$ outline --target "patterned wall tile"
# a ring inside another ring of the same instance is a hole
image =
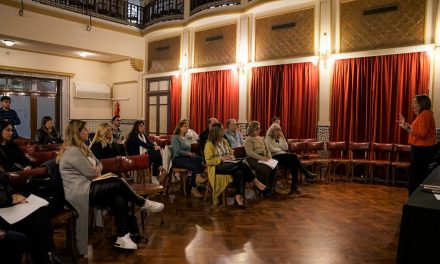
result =
[[[261,61],[282,58],[303,56],[312,55],[314,54],[314,8],[302,10],[284,14],[263,18],[256,19],[255,45],[256,51],[256,60]],[[289,23],[295,23],[293,27],[284,28],[281,26]],[[278,28],[274,30],[273,27]]]
[[[341,12],[340,25],[340,52],[374,49],[401,46],[415,45],[424,43],[425,9],[425,0],[361,0],[342,2],[340,8]],[[364,10],[371,10],[372,8],[385,7],[393,4],[397,4],[397,10],[387,12],[364,15]]]
[[[206,67],[210,66],[232,64],[236,62],[236,31],[237,25],[235,24],[199,31],[195,33],[194,56],[194,63],[196,68],[201,67]]]
[[[176,36],[178,37],[174,37],[148,43],[148,73],[166,72],[170,71],[174,71],[179,69],[180,59],[180,36]]]

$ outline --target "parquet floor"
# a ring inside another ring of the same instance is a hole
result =
[[[150,215],[146,233],[149,238],[148,243],[141,243],[138,250],[130,252],[114,249],[111,240],[105,239],[102,232],[93,232],[90,241],[93,246],[92,258],[82,259],[80,263],[189,263],[193,264],[218,263],[304,263],[308,264],[345,263],[395,263],[402,204],[407,200],[407,192],[406,188],[360,183],[337,182],[333,183],[318,183],[301,187],[302,194],[293,196],[277,196],[267,199],[255,199],[249,201],[249,208],[245,210],[235,209],[232,205],[217,211],[212,210],[209,202],[193,198],[185,198],[179,192],[171,202],[167,197],[161,197],[166,206],[163,216],[165,224],[161,225],[159,215]]]

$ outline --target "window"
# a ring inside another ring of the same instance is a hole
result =
[[[170,78],[159,79],[149,80],[147,84],[147,100],[148,104],[147,113],[148,121],[147,119],[146,125],[148,129],[149,134],[154,135],[167,135],[168,131],[170,116]]]
[[[30,139],[34,139],[42,118],[47,115],[51,116],[54,121],[56,129],[60,131],[60,93],[61,81],[59,80],[46,79],[6,75],[0,75],[0,96],[6,95],[10,96],[12,101],[11,106],[17,113],[22,123],[16,127],[19,136]]]

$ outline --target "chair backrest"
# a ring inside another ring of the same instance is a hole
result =
[[[358,158],[367,159],[369,154],[370,147],[370,143],[368,142],[349,142],[350,157],[351,159],[356,158]]]
[[[119,174],[121,171],[122,164],[121,166],[122,160],[118,157],[113,158],[101,159],[100,162],[101,162],[103,167],[102,172],[102,174],[105,174],[111,172],[117,174]]]
[[[203,153],[201,152],[205,150],[202,150],[201,151],[199,143],[192,143],[191,146],[191,152],[196,153],[198,155],[202,154]]]
[[[344,153],[345,153],[347,149],[347,145],[345,141],[338,141],[334,142],[328,141],[330,142],[326,142],[327,148],[328,153],[329,151],[329,157],[336,157],[342,159],[344,158]]]
[[[119,156],[118,159],[120,159],[121,163],[121,170],[125,172],[127,171],[142,170],[149,169],[150,167],[149,156],[146,154],[142,155],[130,156]]]
[[[288,144],[289,146],[289,151],[300,155],[304,152],[306,145],[306,143],[304,142],[292,142]]]
[[[62,146],[62,144],[46,144],[42,145],[38,145],[38,150],[41,152],[47,151],[60,150]]]
[[[382,159],[386,160],[391,161],[391,154],[393,150],[393,144],[391,143],[372,143],[373,159],[374,160],[378,159]]]
[[[299,142],[316,142],[316,138],[305,138],[303,139],[298,139]]]
[[[234,148],[233,147],[234,155],[237,159],[238,158],[246,158],[246,152],[244,147],[243,146]]]
[[[306,151],[310,151],[315,152],[324,150],[324,142],[315,142],[307,141],[306,144]]]
[[[289,143],[294,142],[299,142],[299,140],[297,139],[287,139],[288,144]]]
[[[410,145],[402,144],[394,144],[394,149],[395,157],[394,155],[395,161],[408,161],[408,163],[411,159],[410,155],[411,153],[411,147]]]
[[[46,161],[47,161],[56,157],[58,152],[57,150],[52,150],[54,151],[36,152],[30,154],[26,154],[26,155],[31,161],[34,165],[38,167]]]
[[[25,155],[26,154],[30,154],[34,153],[38,151],[38,145],[25,145],[23,146],[19,146],[19,147]]]
[[[40,167],[35,169],[12,172],[7,173],[6,175],[9,179],[15,191],[24,191],[25,189],[26,184],[29,178],[34,177],[45,177],[48,175],[48,171],[47,167]]]
[[[32,144],[32,140],[27,138],[25,138],[18,136],[20,137],[18,137],[14,139],[13,138],[13,142],[19,146],[23,146],[30,145]]]

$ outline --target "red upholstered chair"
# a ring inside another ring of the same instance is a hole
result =
[[[235,147],[237,148],[233,148],[234,154],[235,157],[238,158],[246,158],[246,152],[244,147]]]
[[[133,179],[137,183],[147,182],[151,182],[150,167],[149,156],[146,154],[143,155],[129,156],[119,156],[118,158],[121,162],[121,169],[128,177],[129,175],[128,179]]]
[[[287,142],[290,143],[295,142],[299,142],[299,140],[297,139],[287,139]]]
[[[369,174],[370,162],[369,158],[370,144],[369,142],[350,142],[349,145],[350,160],[351,182],[353,179],[354,173],[354,169],[358,166],[362,166],[364,170],[364,179],[366,180]]]
[[[19,146],[19,147],[25,155],[26,154],[32,154],[38,151],[38,145],[22,145],[24,146]]]
[[[302,139],[298,139],[299,142],[316,142],[316,138],[304,138]]]
[[[331,176],[334,178],[336,173],[336,169],[341,165],[345,166],[346,172],[346,173],[345,177],[348,178],[349,171],[350,165],[350,160],[347,158],[345,158],[345,153],[347,150],[347,145],[345,141],[341,141],[337,142],[327,142],[327,145],[328,157],[330,161],[330,166],[329,171]]]
[[[118,157],[113,158],[101,159],[100,161],[102,164],[103,168],[101,173],[103,174],[110,173],[118,174],[118,176],[121,172],[122,163],[122,159]]]
[[[204,150],[202,150],[200,149],[200,145],[197,143],[192,143],[191,146],[191,152],[192,152],[198,155],[202,155]]]
[[[374,178],[374,170],[376,167],[380,167],[384,169],[385,171],[385,184],[387,184],[389,175],[389,169],[391,165],[391,154],[393,150],[393,144],[389,143],[372,143],[372,151],[373,155],[370,161],[370,174],[371,182],[373,182]]]
[[[300,159],[304,156],[302,156],[305,150],[306,144],[305,142],[290,142],[292,143],[288,143],[289,147],[289,151],[295,153]]]
[[[26,154],[26,155],[36,167],[38,167],[46,161],[56,158],[58,151],[47,151],[43,152],[35,152],[30,154]]]
[[[32,140],[27,138],[25,138],[18,136],[20,137],[18,137],[14,139],[13,138],[13,142],[19,146],[23,146],[30,145],[32,144]]]
[[[303,154],[304,158],[313,159],[323,158],[321,153],[322,153],[324,149],[324,142],[308,141],[306,141],[305,149],[305,153]]]
[[[43,145],[38,145],[38,151],[42,152],[49,151],[59,151],[61,149],[62,145],[63,144],[45,144]]]
[[[399,170],[403,170],[407,176],[408,178],[409,174],[410,162],[411,158],[410,156],[411,150],[411,146],[409,145],[398,144],[394,144],[394,160],[391,164],[392,172],[392,182],[393,186],[395,184],[395,180],[396,174]]]

